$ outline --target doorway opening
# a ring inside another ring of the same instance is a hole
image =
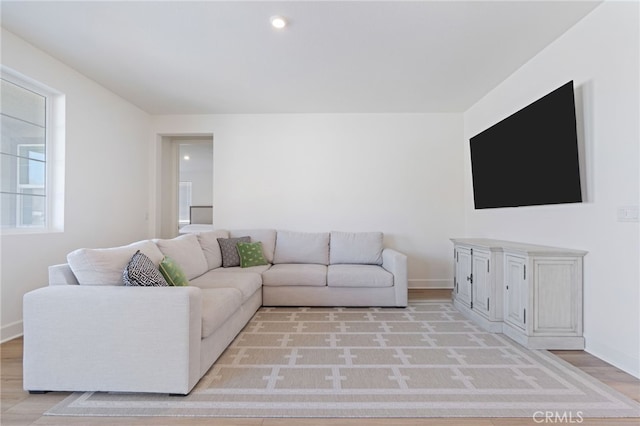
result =
[[[161,238],[172,238],[178,235],[181,231],[188,231],[190,226],[213,227],[213,135],[174,135],[161,137],[160,183],[158,221],[158,233]]]

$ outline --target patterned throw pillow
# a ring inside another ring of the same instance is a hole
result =
[[[151,259],[144,254],[138,249],[123,271],[122,278],[125,285],[130,286],[168,286],[168,284]]]
[[[238,253],[237,247],[237,243],[241,242],[248,243],[250,242],[250,236],[244,236],[237,238],[218,238],[217,240],[220,246],[222,257],[222,265],[224,268],[231,267],[240,266],[240,257]]]
[[[262,265],[267,265],[268,263],[265,258],[263,252],[262,243],[260,242],[249,243],[239,242],[237,245],[237,249],[240,259],[240,266],[243,268]]]
[[[169,286],[188,286],[189,282],[184,272],[177,262],[171,258],[167,256],[165,256],[161,263],[159,268],[162,275],[167,281]]]

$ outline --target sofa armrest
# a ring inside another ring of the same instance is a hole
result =
[[[394,278],[394,285],[396,293],[396,306],[403,307],[407,306],[408,300],[408,286],[407,263],[407,256],[395,250],[388,248],[384,248],[382,254],[382,258],[383,260],[382,267],[389,272],[393,274]]]
[[[200,352],[202,293],[198,287],[140,287],[63,285],[45,287],[27,293],[24,298],[24,389],[34,391],[119,391],[187,394],[200,378]]]
[[[68,264],[63,264],[51,265],[48,269],[49,285],[77,285],[79,284],[76,277]]]

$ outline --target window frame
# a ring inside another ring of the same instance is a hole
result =
[[[24,148],[40,146],[40,144],[17,144],[17,160],[16,175],[17,195],[20,196],[27,193],[23,192],[24,188],[33,190],[42,189],[44,193],[45,215],[44,226],[23,224],[23,203],[18,202],[16,206],[16,229],[42,229],[47,227],[47,219],[50,209],[48,203],[48,190],[47,186],[48,182],[47,175],[48,168],[47,163],[46,120],[45,123],[45,132],[44,155],[44,160],[33,159],[28,155],[29,153],[24,154],[20,151]],[[44,182],[40,184],[22,182],[22,168],[21,163],[25,161],[29,162],[34,161],[40,161],[44,166]],[[32,198],[35,195],[31,194]]]
[[[60,92],[3,65],[0,65],[0,77],[8,82],[33,92],[45,98],[45,162],[45,220],[42,226],[21,225],[22,218],[17,217],[15,227],[0,227],[0,235],[47,233],[60,232],[64,231],[65,141],[65,96]],[[16,215],[21,208],[16,207]]]

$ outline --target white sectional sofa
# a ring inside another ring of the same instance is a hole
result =
[[[144,240],[125,246],[102,249],[79,249],[67,255],[67,263],[49,267],[49,286],[27,293],[24,298],[24,388],[31,392],[54,391],[98,391],[188,394],[191,390],[261,306],[369,306],[404,307],[407,303],[407,271],[406,256],[382,245],[382,232],[355,233],[310,233],[256,229],[228,231],[221,230],[185,235],[166,240]],[[189,282],[188,287],[123,286],[122,273],[138,250],[157,266],[167,255],[180,266]],[[265,264],[247,267],[231,266],[235,260],[220,247],[233,246],[240,236],[242,240],[261,243]]]

